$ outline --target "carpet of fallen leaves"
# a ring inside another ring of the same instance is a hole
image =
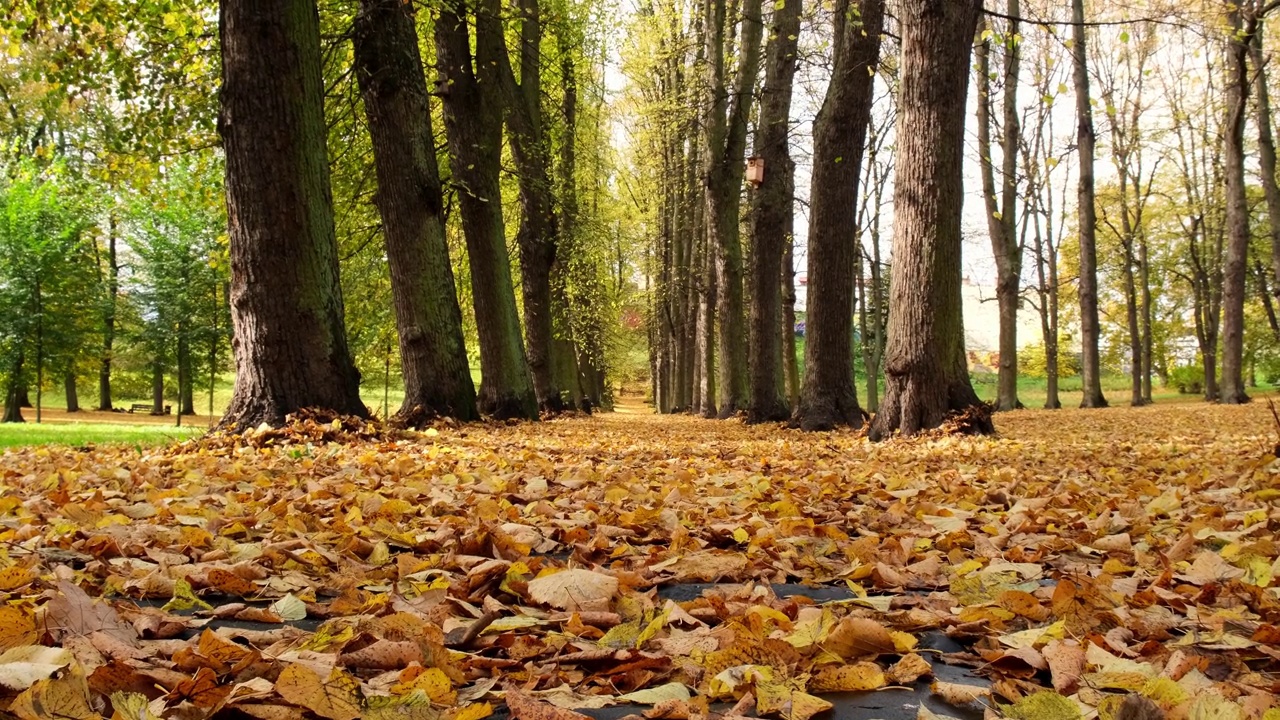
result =
[[[630,415],[559,419],[537,425],[445,426],[411,435],[311,421],[239,441],[219,437],[152,452],[123,447],[11,450],[0,461],[0,712],[22,718],[412,718],[476,720],[505,712],[520,720],[575,720],[586,709],[628,702],[636,715],[661,720],[808,719],[830,709],[830,693],[910,686],[979,712],[1022,720],[1158,717],[1195,720],[1274,719],[1280,652],[1280,464],[1275,461],[1276,423],[1264,404],[1239,409],[1195,404],[1099,411],[1023,411],[997,416],[1000,438],[936,437],[872,444],[859,434],[808,435],[774,426]],[[784,583],[837,586],[844,598],[824,603],[775,592]],[[986,680],[961,684],[932,679],[940,663],[967,665]],[[710,583],[673,600],[672,585]],[[943,635],[961,644],[944,653],[930,648]]]

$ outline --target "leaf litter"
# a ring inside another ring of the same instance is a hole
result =
[[[936,436],[871,445],[858,433],[809,435],[779,427],[627,415],[567,418],[535,425],[438,425],[424,432],[395,431],[345,418],[303,415],[284,429],[205,438],[146,453],[123,447],[16,449],[0,459],[0,712],[21,718],[411,718],[481,720],[503,706],[516,720],[576,720],[592,709],[626,702],[645,720],[739,720],[745,716],[808,720],[831,709],[830,694],[907,686],[927,689],[948,702],[1019,720],[1206,718],[1280,720],[1275,704],[1280,638],[1280,465],[1266,408],[1173,405],[1151,408],[1001,414],[999,438]],[[774,592],[781,583],[842,588],[847,599],[828,602]],[[985,679],[981,685],[937,678],[938,663],[966,666]],[[679,583],[714,583],[698,596],[676,602],[666,590]],[[926,641],[942,633],[961,645],[958,652],[934,651]]]

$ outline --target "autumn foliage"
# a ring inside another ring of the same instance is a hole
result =
[[[569,418],[541,424],[441,426],[418,434],[311,418],[270,434],[212,438],[149,453],[126,447],[24,449],[0,457],[0,711],[21,718],[415,718],[479,720],[505,707],[519,720],[580,720],[584,710],[625,703],[650,720],[758,717],[807,720],[831,708],[831,693],[910,686],[952,702],[1023,720],[1116,717],[1123,703],[1180,718],[1277,718],[1273,705],[1280,638],[1276,430],[1267,408],[1176,405],[1092,413],[1023,411],[999,415],[997,438],[936,435],[872,445],[858,433],[813,436],[777,427],[634,415]],[[939,680],[943,663],[973,670],[972,682]],[[801,584],[828,586],[822,603],[794,593]]]

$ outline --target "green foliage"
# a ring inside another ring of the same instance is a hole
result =
[[[96,323],[95,301],[97,282],[88,232],[90,220],[70,185],[56,167],[43,172],[27,166],[6,180],[0,180],[0,371],[10,384],[29,381],[47,367],[68,367]]]
[[[1036,378],[1045,378],[1047,374],[1047,359],[1048,355],[1044,343],[1032,344],[1019,350],[1018,357],[1018,368],[1021,376]],[[1059,378],[1073,377],[1078,375],[1080,371],[1080,361],[1078,355],[1067,351],[1060,343],[1057,354],[1058,372]]]
[[[206,377],[223,366],[230,346],[225,340],[230,324],[224,287],[229,280],[229,267],[226,225],[221,197],[221,164],[189,158],[168,167],[146,195],[137,197],[127,208],[126,239],[132,255],[131,274],[123,288],[133,304],[134,321],[127,334],[149,363],[158,360],[166,364],[181,362]]]
[[[1201,394],[1204,390],[1203,384],[1204,380],[1204,367],[1198,365],[1184,365],[1172,368],[1169,373],[1168,386],[1174,388],[1181,394]]]

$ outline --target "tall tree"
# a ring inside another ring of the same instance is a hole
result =
[[[521,214],[516,240],[519,247],[526,354],[536,396],[541,410],[554,413],[564,409],[553,367],[553,272],[556,265],[560,231],[556,210],[555,188],[551,178],[551,148],[549,135],[544,125],[542,107],[542,20],[539,0],[517,0],[520,23],[519,42],[519,78],[515,75],[505,50],[498,55],[500,78],[506,95],[504,104],[512,154],[516,166]]]
[[[748,406],[747,338],[743,289],[743,261],[739,227],[740,203],[749,115],[760,61],[762,35],[761,0],[742,0],[738,60],[732,92],[727,84],[725,67],[727,51],[726,38],[729,21],[725,0],[710,0],[707,58],[710,71],[708,113],[705,121],[707,157],[705,176],[708,233],[715,248],[719,283],[716,313],[719,324],[719,417],[729,417]]]
[[[220,23],[223,82],[219,126],[226,154],[226,188],[231,250],[231,297],[236,373],[232,400],[221,424],[230,429],[246,429],[262,423],[280,425],[288,413],[312,406],[360,416],[368,415],[359,395],[359,375],[349,353],[345,331],[327,158],[318,12],[313,0],[220,0]]]
[[[503,107],[500,64],[506,51],[497,0],[479,0],[470,15],[465,0],[446,0],[434,25],[446,132],[448,140],[452,182],[458,189],[463,231],[470,261],[471,284],[481,356],[480,412],[499,418],[538,418],[538,405],[524,351],[506,246],[500,183]],[[475,51],[473,60],[469,19],[473,15],[475,27]]]
[[[750,348],[750,402],[748,408],[748,422],[784,421],[791,414],[791,406],[785,399],[780,327],[782,316],[782,267],[785,249],[790,243],[794,165],[788,151],[793,79],[795,75],[802,0],[782,0],[774,8],[766,53],[766,75],[756,136],[755,154],[763,163],[764,175],[754,194],[750,225],[751,259]]]
[[[1248,75],[1248,58],[1251,35],[1257,27],[1252,2],[1238,3],[1233,0],[1226,3],[1225,15],[1228,35],[1224,154],[1227,239],[1223,270],[1222,313],[1222,365],[1219,401],[1228,404],[1241,404],[1249,401],[1244,385],[1243,360],[1247,257],[1250,235],[1245,183],[1245,163],[1244,130],[1250,82]],[[1249,13],[1248,19],[1241,17],[1246,8]]]
[[[1094,163],[1096,140],[1092,112],[1083,0],[1072,0],[1072,50],[1074,87],[1076,98],[1077,141],[1079,159],[1078,184],[1078,221],[1080,266],[1078,290],[1081,320],[1082,360],[1082,383],[1083,395],[1081,407],[1088,408],[1107,407],[1107,402],[1102,392],[1099,346],[1100,334],[1098,315],[1096,231],[1096,216],[1094,182]]]
[[[900,110],[897,133],[894,240],[884,402],[870,429],[871,439],[884,439],[896,431],[909,435],[940,425],[949,413],[980,405],[968,376],[961,309],[961,221],[963,197],[964,119],[969,77],[969,56],[982,0],[906,0],[898,13],[902,31]],[[973,420],[975,432],[991,432],[990,419],[979,416]]]
[[[475,391],[465,350],[461,317],[444,229],[443,200],[431,122],[431,110],[411,5],[395,0],[362,0],[352,35],[357,78],[362,90],[378,179],[377,205],[382,218],[406,397],[397,414],[401,420],[416,424],[433,416],[447,416],[467,420],[476,419]]]
[[[1280,289],[1280,184],[1277,180],[1277,161],[1270,96],[1268,69],[1262,48],[1263,25],[1260,19],[1256,32],[1251,37],[1250,56],[1255,68],[1254,79],[1257,94],[1256,111],[1256,121],[1258,136],[1258,151],[1260,175],[1268,217],[1271,267],[1271,277],[1268,286]]]
[[[1021,300],[1021,277],[1025,237],[1019,234],[1017,222],[1018,152],[1021,135],[1017,100],[1022,48],[1019,17],[1021,13],[1020,0],[1008,0],[1006,8],[1009,17],[1007,29],[999,37],[1003,58],[1002,80],[1001,155],[1000,190],[997,194],[991,132],[994,122],[990,52],[995,33],[985,29],[977,47],[980,88],[977,111],[979,154],[988,230],[997,271],[997,296],[999,320],[999,359],[996,410],[1018,409],[1017,316]]]
[[[814,124],[814,146],[809,233],[805,368],[800,400],[794,419],[804,430],[828,430],[840,425],[860,427],[863,421],[851,366],[854,270],[857,250],[856,215],[859,176],[873,96],[874,71],[878,63],[884,14],[883,0],[860,0],[856,6],[849,0],[840,0],[836,6],[835,19],[834,68],[824,101]]]

